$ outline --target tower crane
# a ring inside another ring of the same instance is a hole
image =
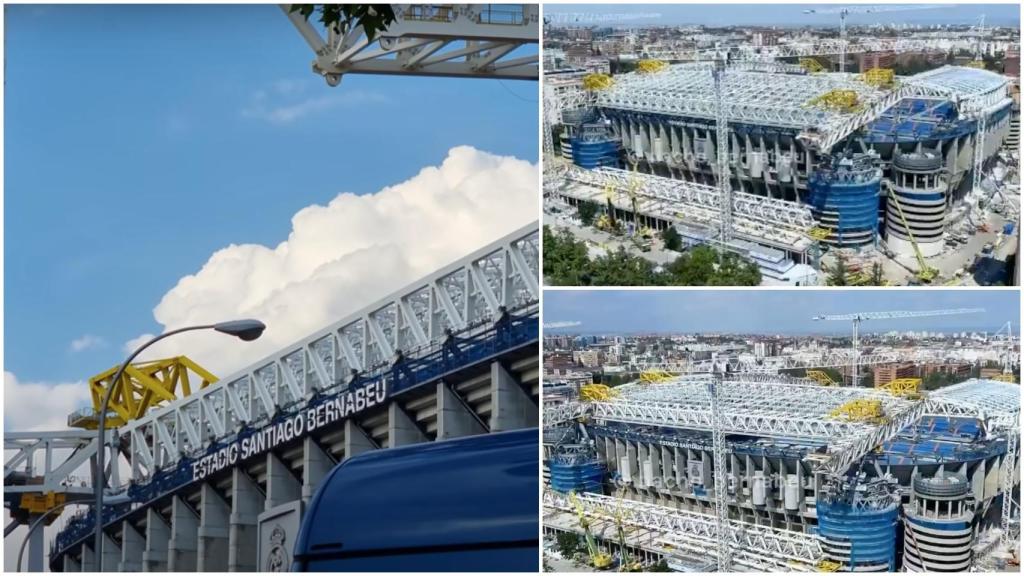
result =
[[[859,354],[859,333],[860,323],[866,320],[877,319],[895,319],[954,315],[985,312],[980,308],[962,308],[958,309],[946,309],[922,311],[903,311],[867,312],[837,315],[819,315],[811,319],[825,321],[829,320],[852,321],[852,347],[854,360],[852,364],[852,380],[854,387],[859,385],[858,363],[856,360]]]
[[[861,14],[916,10],[925,10],[944,7],[940,5],[912,5],[908,6],[875,6],[853,7],[841,7],[825,9],[807,9],[802,12],[805,14],[839,14],[840,20],[840,37],[839,72],[845,72],[847,38],[846,23],[846,19],[849,14]]]

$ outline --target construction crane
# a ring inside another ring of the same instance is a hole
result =
[[[839,72],[844,73],[845,69],[847,40],[846,19],[849,14],[861,14],[917,10],[925,10],[945,7],[940,5],[911,5],[907,6],[872,6],[842,7],[823,9],[807,9],[802,12],[806,14],[839,14],[840,20],[840,42],[839,65]]]
[[[902,205],[898,198],[898,194],[891,190],[888,199],[893,202],[897,209],[902,223],[910,241],[918,263],[918,271],[916,274],[917,278],[923,282],[929,283],[937,276],[938,271],[928,265],[918,244],[903,210]]]
[[[602,551],[598,547],[590,529],[590,523],[585,514],[585,510],[574,492],[569,492],[569,499],[577,513],[579,523],[584,532],[585,541],[591,565],[596,569],[601,570],[606,569],[611,565],[613,560],[610,554]]]
[[[985,156],[984,152],[987,126],[987,115],[985,110],[979,110],[974,138],[972,182],[971,194],[976,196],[981,194],[982,173]],[[984,63],[982,55],[982,36],[984,29],[985,14],[981,14],[979,21],[975,53],[974,67],[984,69]]]
[[[555,321],[553,322],[548,322],[543,324],[543,329],[557,329],[573,327],[583,324],[579,321]]]
[[[638,572],[642,571],[642,567],[639,561],[632,558],[628,551],[624,523],[625,525],[622,506],[625,491],[625,487],[621,486],[617,492],[616,499],[616,505],[613,512],[613,516],[617,532],[620,551],[619,572]]]
[[[719,572],[728,572],[731,565],[731,548],[728,543],[725,532],[728,521],[728,505],[725,500],[727,492],[726,483],[726,464],[728,447],[726,443],[721,410],[718,394],[718,383],[712,378],[707,384],[707,390],[712,418],[712,438],[713,448],[714,484],[716,516],[717,568]]]
[[[831,320],[852,321],[852,340],[853,360],[851,368],[852,386],[859,386],[858,364],[857,359],[859,355],[859,332],[861,321],[876,319],[897,319],[978,313],[985,312],[983,308],[963,308],[959,309],[947,309],[923,311],[903,311],[869,312],[835,315],[819,315],[811,319],[826,321]]]

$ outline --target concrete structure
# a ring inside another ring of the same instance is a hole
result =
[[[913,492],[911,501],[905,508],[906,534],[904,540],[904,566],[908,572],[967,572],[971,566],[972,546],[975,534],[975,503],[971,493],[971,487],[965,475],[951,472],[940,472],[930,478],[916,477],[913,482]]]
[[[918,153],[897,155],[894,159],[886,211],[886,241],[889,247],[899,254],[910,256],[915,255],[913,245],[915,241],[923,256],[928,257],[939,254],[943,247],[943,234],[945,226],[945,218],[950,200],[946,195],[950,185],[942,172],[943,164],[941,157],[933,151],[923,151]]]
[[[911,378],[916,376],[916,370],[915,365],[907,363],[905,364],[893,364],[876,366],[874,369],[874,385],[878,387],[882,386],[896,379],[903,378]]]

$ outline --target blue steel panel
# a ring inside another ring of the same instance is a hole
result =
[[[557,462],[551,462],[550,467],[551,488],[559,492],[566,493],[571,491],[576,492],[601,492],[606,469],[602,463],[594,462],[583,464],[569,464]]]
[[[850,543],[850,566],[888,564],[890,572],[895,569],[895,543],[896,527],[899,511],[896,505],[880,510],[871,510],[855,509],[845,503],[828,504],[819,500],[817,507],[819,522],[819,533],[828,541]]]
[[[835,212],[838,216],[836,231],[840,245],[854,245],[850,242],[843,242],[846,236],[856,233],[871,232],[867,238],[859,237],[855,244],[863,244],[873,242],[877,234],[880,180],[876,179],[863,183],[839,182],[832,180],[830,172],[816,171],[811,175],[808,195],[806,199],[816,217],[820,222],[825,212]]]
[[[598,141],[586,141],[577,137],[571,138],[573,162],[577,166],[588,169],[594,169],[602,166],[619,167],[618,142],[613,139]]]

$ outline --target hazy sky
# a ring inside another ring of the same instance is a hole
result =
[[[545,4],[544,13],[555,25],[605,25],[698,24],[717,26],[730,25],[773,25],[782,26],[831,25],[838,26],[839,18],[837,14],[803,14],[804,10],[834,8],[836,5],[804,4],[684,4],[679,5],[649,4],[623,4],[613,5],[578,4],[574,5]],[[850,14],[847,20],[849,25],[881,23],[939,24],[975,24],[981,14],[986,14],[986,23],[1007,26],[1019,26],[1019,3],[1001,4],[963,4],[929,5],[934,7],[926,9],[920,7],[904,10],[891,10],[896,7],[912,5],[886,5],[889,11],[866,14]]]
[[[1019,328],[1019,296],[1016,291],[996,290],[975,291],[926,289],[922,290],[864,290],[852,291],[818,290],[763,291],[665,290],[626,291],[622,290],[581,291],[546,290],[544,296],[544,322],[579,321],[581,325],[552,332],[591,333],[620,332],[718,332],[775,334],[828,333],[845,333],[849,331],[849,322],[811,320],[815,315],[898,310],[922,310],[960,308],[984,308],[986,312],[960,316],[931,317],[895,320],[870,320],[863,324],[863,331],[976,329],[994,331],[1011,319],[1015,333]]]

